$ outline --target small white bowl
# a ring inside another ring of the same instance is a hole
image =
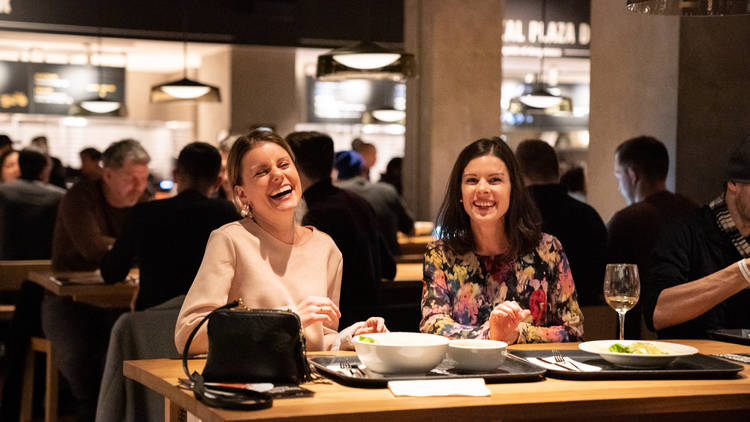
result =
[[[361,362],[370,370],[381,373],[396,374],[422,374],[428,372],[439,364],[444,358],[450,340],[446,337],[430,334],[406,332],[390,332],[369,334],[361,336],[374,340],[375,343],[360,340],[360,336],[354,336],[353,341],[356,352]]]
[[[455,362],[455,369],[470,371],[490,371],[496,369],[503,363],[506,358],[507,343],[501,341],[480,339],[459,339],[451,341],[448,347],[448,357]]]

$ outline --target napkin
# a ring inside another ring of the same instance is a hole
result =
[[[565,362],[561,362],[560,364],[552,363],[556,361],[553,356],[543,357],[540,358],[532,357],[526,359],[533,364],[550,370],[559,371],[568,370],[578,372],[592,372],[601,371],[603,368],[596,366],[587,364],[576,361],[568,357],[565,357]]]
[[[416,380],[394,381],[388,382],[388,387],[395,396],[411,396],[416,397],[439,396],[489,396],[492,394],[486,386],[483,378],[463,378],[459,379]]]

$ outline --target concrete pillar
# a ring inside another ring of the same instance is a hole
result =
[[[700,203],[707,202],[720,192],[724,181],[726,164],[732,148],[742,139],[750,134],[750,53],[750,15],[741,17],[683,18],[680,24],[680,42],[677,147],[677,190]]]
[[[218,52],[210,55],[204,55],[201,59],[201,64],[199,76],[199,81],[216,86],[220,89],[221,102],[197,102],[198,113],[196,128],[197,140],[216,144],[221,133],[227,131],[230,126],[230,113],[232,101],[231,70],[231,51],[229,46]]]
[[[405,49],[417,56],[418,76],[407,82],[407,113],[405,154],[403,175],[406,201],[418,219],[434,221],[443,198],[452,166],[460,150],[466,145],[482,137],[498,136],[500,132],[501,45],[504,0],[475,0],[468,2],[457,0],[405,0]]]
[[[627,11],[623,0],[597,0],[591,2],[591,66],[588,171],[587,177],[588,201],[598,211],[606,223],[613,213],[627,205],[618,190],[618,185],[613,173],[614,152],[617,145],[627,139],[644,134],[653,136],[665,143],[670,155],[670,174],[668,178],[669,188],[674,189],[674,169],[676,145],[678,108],[679,18],[675,17],[638,15]]]
[[[295,49],[286,47],[233,46],[231,56],[231,85],[232,89],[231,106],[231,133],[244,133],[253,124],[273,124],[280,135],[284,136],[294,130],[295,123],[303,121],[300,102],[295,84]]]

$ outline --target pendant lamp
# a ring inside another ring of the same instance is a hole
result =
[[[689,1],[683,0],[626,0],[626,8],[631,11],[644,14],[661,15],[696,16],[713,16],[736,15],[750,15],[750,0],[693,0]]]
[[[213,86],[187,78],[187,39],[183,43],[183,78],[181,79],[156,85],[151,88],[151,103],[187,100],[193,100],[205,102],[221,102],[219,87]]]
[[[526,113],[532,111],[548,113],[552,114],[572,111],[572,99],[566,96],[562,96],[551,92],[548,84],[544,82],[543,78],[544,72],[544,58],[545,42],[543,35],[539,65],[539,70],[532,84],[527,84],[521,96],[512,98],[509,105],[509,111],[512,113]],[[547,26],[546,17],[546,0],[542,0],[542,22],[546,31]]]
[[[318,56],[316,78],[325,81],[337,81],[349,79],[390,79],[396,81],[402,81],[415,74],[415,60],[413,54],[386,48],[376,43],[368,41],[363,41],[358,43],[333,50],[325,54]]]
[[[99,55],[99,62],[97,65],[97,95],[87,99],[73,103],[69,109],[68,114],[76,116],[99,115],[121,116],[125,114],[125,107],[118,101],[107,99],[107,92],[103,87],[103,71],[102,67],[103,53],[102,47],[101,8],[101,4],[98,4],[100,26],[97,27],[97,47]]]
[[[220,102],[221,100],[219,88],[214,86],[197,81],[188,78],[188,57],[187,53],[188,43],[187,35],[188,27],[188,19],[187,8],[183,4],[183,14],[182,18],[183,34],[183,78],[181,79],[156,85],[151,88],[151,93],[150,97],[152,103],[175,101],[190,100],[205,102]]]

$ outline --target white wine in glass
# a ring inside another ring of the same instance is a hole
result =
[[[606,267],[603,290],[605,299],[609,306],[613,308],[618,314],[619,320],[619,339],[624,341],[624,328],[625,314],[638,303],[640,292],[640,283],[637,265],[633,264],[608,264]]]

